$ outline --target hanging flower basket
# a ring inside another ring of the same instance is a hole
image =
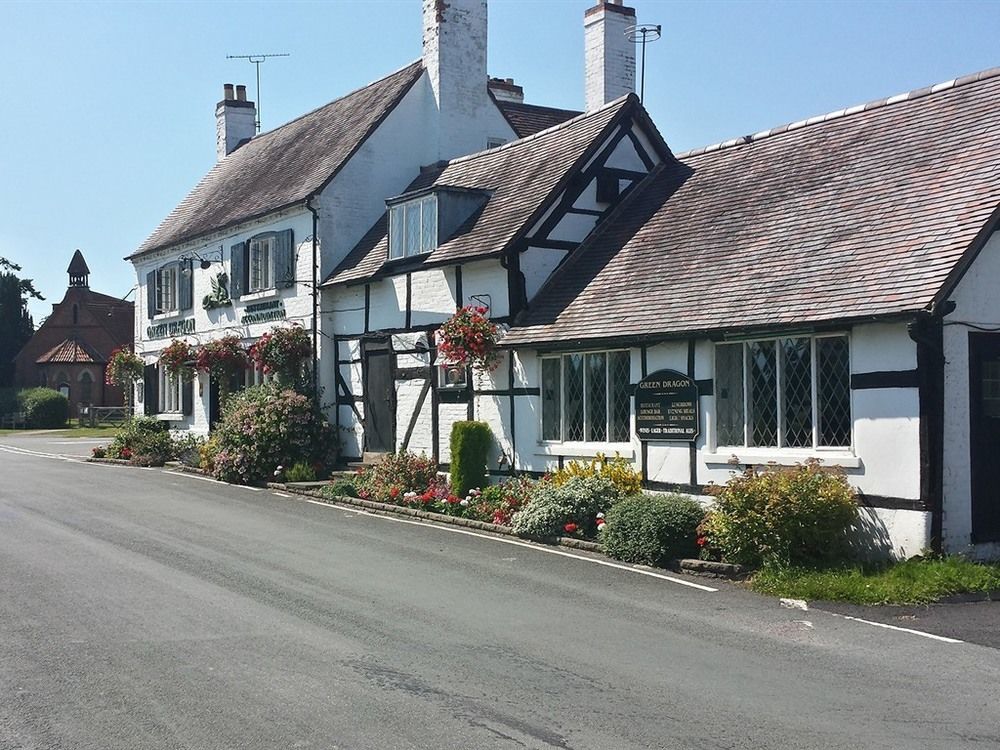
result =
[[[128,392],[136,382],[144,379],[144,361],[137,355],[126,348],[116,348],[110,355],[105,371],[105,384],[118,387]]]
[[[193,348],[186,342],[175,339],[160,352],[159,361],[165,368],[170,375],[181,378],[185,383],[193,380],[195,373],[193,364],[195,357]]]
[[[251,360],[262,369],[264,373],[273,373],[282,384],[293,385],[301,375],[303,365],[310,356],[312,351],[309,335],[302,326],[277,326],[260,337],[250,348],[248,353]]]
[[[479,372],[488,373],[496,369],[502,359],[496,348],[500,333],[498,326],[486,317],[487,307],[464,306],[437,331],[437,346],[439,354],[446,364],[468,366]]]
[[[197,370],[208,373],[213,380],[218,384],[220,401],[224,403],[230,392],[230,383],[235,374],[247,368],[248,358],[246,350],[242,347],[240,337],[232,334],[219,339],[208,342],[197,351],[195,362]]]

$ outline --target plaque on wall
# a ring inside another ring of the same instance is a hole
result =
[[[637,385],[634,397],[636,425],[636,435],[641,440],[694,441],[699,433],[698,388],[693,379],[675,370],[664,369],[655,372],[642,379]]]

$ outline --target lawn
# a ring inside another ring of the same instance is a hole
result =
[[[118,433],[120,428],[112,426],[92,427],[67,426],[66,428],[62,428],[42,431],[38,430],[10,429],[0,429],[0,435],[11,435],[24,434],[30,432],[37,434],[44,434],[47,436],[69,438],[112,438]]]
[[[761,570],[749,581],[752,590],[771,595],[809,600],[839,601],[865,605],[930,603],[949,595],[965,593],[976,593],[1000,590],[1000,564],[981,564],[956,556],[933,558],[917,558],[893,564],[877,566],[854,566],[820,571],[796,568],[777,568]]]

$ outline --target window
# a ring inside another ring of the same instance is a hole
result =
[[[155,311],[159,314],[176,312],[178,308],[178,268],[175,264],[157,270],[155,282]]]
[[[427,253],[437,248],[438,240],[437,197],[433,195],[391,206],[389,210],[389,240],[390,260]]]
[[[245,380],[247,386],[256,386],[273,381],[273,374],[269,372],[265,373],[262,366],[251,366],[246,369]]]
[[[848,340],[845,335],[813,337],[797,336],[717,345],[715,352],[715,382],[717,446],[771,447],[792,448],[847,447],[851,445],[850,365]]]
[[[630,380],[630,356],[628,351],[577,353],[541,358],[542,439],[546,441],[579,442],[627,442],[630,438],[631,389]]]
[[[181,389],[182,385],[180,377],[169,374],[165,367],[157,367],[159,380],[159,398],[158,413],[180,413],[182,410],[182,398]]]
[[[273,263],[274,257],[274,236],[251,239],[249,249],[249,291],[253,292],[271,289],[274,285]]]

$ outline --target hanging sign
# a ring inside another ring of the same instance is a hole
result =
[[[655,372],[642,379],[636,386],[635,397],[636,433],[639,440],[694,441],[699,433],[698,389],[694,380],[675,370],[664,369]]]

